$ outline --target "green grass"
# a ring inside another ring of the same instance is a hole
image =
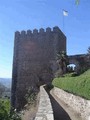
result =
[[[52,83],[53,85],[59,88],[74,94],[82,97],[90,100],[90,68],[89,70],[79,76],[73,77],[72,78],[71,74],[66,74],[65,77],[55,78]]]

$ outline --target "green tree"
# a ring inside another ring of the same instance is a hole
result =
[[[63,75],[65,72],[66,74],[68,62],[68,56],[67,56],[65,51],[60,51],[57,55],[57,62],[59,66],[59,69],[61,73],[59,74]]]
[[[11,111],[10,113],[10,101],[7,99],[0,99],[0,120],[21,120],[21,118],[19,114],[18,115],[16,111]]]
[[[86,57],[87,61],[88,68],[90,68],[90,47],[89,45],[87,52],[87,59]]]

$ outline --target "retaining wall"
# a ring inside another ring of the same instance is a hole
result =
[[[40,99],[39,103],[38,112],[37,112],[35,120],[54,120],[52,107],[51,104],[50,99],[48,95],[43,86],[41,86],[40,89]]]
[[[53,91],[56,96],[61,100],[67,104],[75,111],[81,115],[82,120],[90,120],[90,100],[86,100],[78,96],[76,96],[72,94],[66,92],[60,89],[55,87]]]

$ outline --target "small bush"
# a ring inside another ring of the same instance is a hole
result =
[[[19,114],[18,115],[16,111],[11,111],[10,113],[10,101],[6,99],[2,100],[1,98],[0,103],[0,120],[21,120],[21,118]]]
[[[31,88],[31,86],[28,90],[26,96],[25,94],[25,98],[27,102],[27,103],[32,104],[36,101],[37,97],[37,93],[34,88]]]
[[[51,90],[54,86],[50,83],[46,85],[45,88],[47,90]]]
[[[72,77],[75,77],[80,75],[76,72],[75,71],[72,75]]]

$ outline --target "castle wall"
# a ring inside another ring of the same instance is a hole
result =
[[[21,33],[17,31],[15,34],[14,52],[13,67],[12,86],[12,106],[15,108],[22,108],[26,101],[25,100],[25,94],[26,94],[29,87],[32,87],[36,89],[37,91],[37,86],[41,84],[46,84],[52,81],[52,80],[54,76],[54,72],[55,72],[57,68],[55,62],[56,64],[56,57],[58,52],[61,51],[66,51],[66,38],[65,36],[58,27],[54,27],[52,31],[51,28],[46,28],[46,32],[42,27],[39,31],[36,29],[34,29],[33,32],[29,30],[27,32],[23,31],[21,31]]]
[[[90,58],[88,54],[77,54],[79,55],[74,55],[68,56],[69,62],[69,64],[73,64],[77,66],[75,66],[75,71],[79,74],[90,68]]]

